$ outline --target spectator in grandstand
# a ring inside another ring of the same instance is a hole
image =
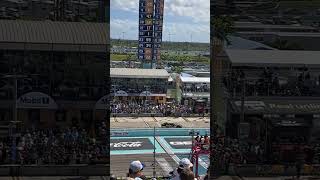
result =
[[[259,75],[257,80],[248,80],[250,77],[246,80],[246,86],[249,88],[246,88],[246,95],[249,96],[311,96],[320,93],[314,88],[319,85],[319,81],[316,74],[312,74],[307,70],[294,72],[294,73],[291,72],[287,74],[284,72],[280,72],[283,73],[282,77],[288,79],[284,81],[280,80],[279,72],[274,71],[274,72],[270,69],[265,69],[263,73]],[[240,77],[241,72],[239,70],[235,70],[230,73],[230,75],[225,77],[224,83],[227,88],[235,95],[240,95],[243,85]],[[294,77],[291,77],[290,73],[291,74],[298,74]],[[250,74],[250,72],[247,73]]]
[[[127,180],[143,180],[145,176],[143,174],[143,172],[142,172],[145,166],[144,164],[143,164],[139,161],[132,161],[129,168],[129,172],[127,176]]]
[[[204,142],[207,146],[209,144],[210,140],[207,134],[206,136],[205,134],[204,138]]]
[[[179,116],[184,113],[185,114],[191,114],[196,113],[191,106],[183,105],[177,103],[173,103],[169,104],[161,103],[150,104],[146,105],[144,102],[134,101],[127,102],[123,101],[115,101],[111,103],[110,107],[111,112],[115,114],[119,114],[124,113],[130,114],[135,113],[135,114],[148,113],[163,114],[167,116]]]
[[[200,136],[198,134],[195,139],[196,143],[200,143]]]
[[[84,129],[74,128],[68,129],[63,130],[57,130],[53,129],[45,130],[38,130],[22,132],[21,135],[17,142],[17,163],[24,164],[75,164],[73,163],[82,164],[87,164],[93,161],[97,161],[101,157],[106,156],[107,151],[105,150],[107,145],[104,143],[93,143],[87,133]],[[12,150],[5,148],[11,146],[11,142],[3,142],[2,151],[2,162],[7,163],[10,158],[6,155]],[[1,152],[1,145],[0,150]]]

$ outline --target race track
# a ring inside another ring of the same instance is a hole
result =
[[[111,137],[110,147],[111,153],[111,173],[119,177],[125,177],[129,167],[130,162],[134,160],[139,160],[147,165],[143,171],[146,176],[153,176],[154,161],[155,163],[156,176],[168,176],[169,172],[178,166],[178,162],[183,158],[190,158],[191,146],[192,141],[190,136],[188,136],[190,129],[179,129],[178,131],[173,129],[168,129],[157,132],[155,138],[152,135],[152,131],[146,130],[131,129],[122,131],[114,130],[114,136]],[[209,161],[208,156],[203,156],[199,158],[199,174],[205,174]],[[208,134],[209,129],[197,129],[201,135]],[[154,155],[154,150],[155,152],[155,158]]]

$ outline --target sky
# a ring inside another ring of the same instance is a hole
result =
[[[210,29],[209,25],[210,21],[210,0],[164,0],[165,5],[164,6],[163,29],[163,34],[162,41],[189,42],[199,42],[210,43]],[[139,0],[110,0],[110,22],[111,38],[116,39],[123,39],[138,40],[138,36]]]

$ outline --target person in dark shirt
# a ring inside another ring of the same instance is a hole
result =
[[[180,176],[180,180],[195,180],[195,174],[189,169],[185,169],[181,172]]]

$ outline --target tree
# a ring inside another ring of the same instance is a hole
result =
[[[221,101],[222,93],[221,95],[222,87],[221,81],[222,79],[222,62],[221,58],[217,58],[217,55],[223,51],[224,44],[225,42],[229,45],[231,44],[230,39],[229,41],[228,36],[234,32],[234,23],[232,18],[228,16],[218,16],[213,18],[211,26],[211,29],[213,29],[213,34],[211,37],[214,39],[211,39],[213,47],[211,48],[212,50],[212,57],[211,69],[213,72],[213,81],[214,79],[213,88],[214,92],[213,94],[213,98],[211,98],[213,101],[212,106],[213,104],[213,121],[214,123],[218,123],[218,119],[219,119],[217,115],[220,114],[219,111],[219,106],[221,106],[220,101]]]
[[[174,72],[178,74],[181,74],[179,73],[183,72],[183,68],[180,66],[175,66],[174,68]]]
[[[214,34],[213,38],[220,41],[226,41],[229,46],[231,43],[229,39],[228,40],[228,35],[232,34],[234,31],[234,22],[232,18],[233,17],[227,16],[217,16],[219,17],[214,17],[212,21],[211,26],[212,29]]]
[[[223,111],[224,101],[223,97],[222,78],[222,62],[221,58],[217,58],[217,55],[223,51],[224,43],[230,44],[231,43],[228,36],[234,32],[234,23],[231,17],[225,16],[218,16],[211,18],[212,20],[210,24],[212,32],[211,37],[211,55],[212,59],[210,64],[213,75],[213,97],[210,98],[212,107],[211,120],[210,126],[211,132],[211,143],[210,141],[211,147],[211,152],[212,154],[210,160],[210,164],[213,164],[212,168],[210,168],[210,174],[212,175],[214,174],[219,175],[221,170],[217,157],[220,154],[214,154],[214,150],[213,147],[216,142],[217,138],[217,131],[221,130],[224,131],[222,123],[224,122],[222,115]]]

